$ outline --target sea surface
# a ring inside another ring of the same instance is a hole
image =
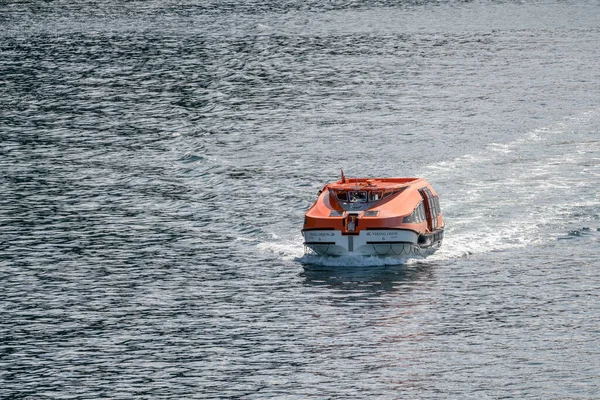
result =
[[[286,0],[4,1],[0,1],[0,399],[598,399],[600,395],[600,1]],[[431,258],[401,262],[374,258],[324,258],[304,255],[301,232],[304,214],[324,184],[338,179],[341,168],[349,176],[422,176],[431,182],[440,196],[447,228],[444,246]]]

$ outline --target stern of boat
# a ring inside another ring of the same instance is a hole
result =
[[[338,230],[303,230],[305,250],[319,255],[336,256],[375,256],[398,257],[423,257],[434,253],[441,245],[443,238],[443,229],[428,235],[422,235],[415,231],[403,229],[381,229],[376,230],[364,230],[352,235],[344,234]]]

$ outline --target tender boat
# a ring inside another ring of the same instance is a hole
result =
[[[341,180],[326,184],[320,192],[318,198],[306,213],[302,233],[304,237],[305,251],[320,255],[341,256],[351,255],[396,257],[403,258],[424,257],[433,253],[441,246],[444,234],[444,224],[438,196],[429,183],[421,178],[345,178],[342,170]]]

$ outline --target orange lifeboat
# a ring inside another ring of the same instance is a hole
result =
[[[340,256],[349,255],[372,256],[387,256],[404,258],[424,257],[433,253],[441,246],[444,234],[444,224],[438,196],[429,183],[421,178],[345,178],[342,171],[342,178],[336,182],[326,184],[315,202],[306,213],[302,232],[306,251],[322,255]]]

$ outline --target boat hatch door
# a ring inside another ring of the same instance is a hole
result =
[[[437,215],[435,215],[435,209],[433,195],[429,189],[425,188],[419,190],[420,193],[423,199],[424,204],[426,213],[428,228],[429,232],[434,230],[437,229]]]
[[[358,221],[357,220],[357,215],[353,214],[349,214],[347,218],[347,231],[350,232],[355,232]]]

